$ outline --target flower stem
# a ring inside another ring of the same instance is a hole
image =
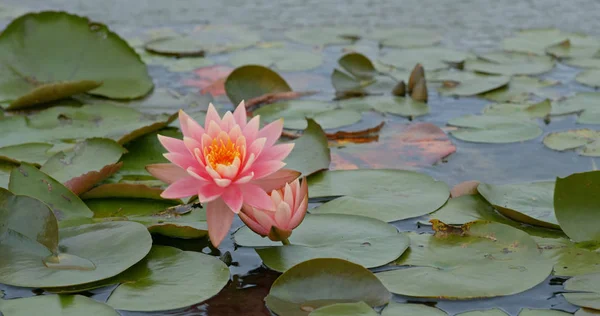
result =
[[[282,240],[281,241],[283,245],[290,245],[290,243],[288,239],[287,238]]]

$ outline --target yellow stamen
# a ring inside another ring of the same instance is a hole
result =
[[[211,145],[205,147],[204,151],[207,163],[215,170],[219,164],[227,166],[232,164],[236,157],[240,158],[241,154],[239,146],[235,144],[229,139],[225,142],[221,139],[213,139]]]

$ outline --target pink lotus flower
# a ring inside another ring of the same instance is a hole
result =
[[[262,209],[273,209],[273,204],[267,192],[281,187],[299,176],[299,172],[281,168],[286,164],[282,161],[292,151],[293,144],[274,144],[282,134],[283,120],[274,121],[259,130],[259,116],[253,117],[248,123],[244,102],[240,102],[234,113],[228,112],[221,118],[212,104],[208,108],[204,128],[182,111],[178,113],[184,140],[158,135],[160,142],[169,151],[164,156],[172,163],[148,165],[147,170],[155,177],[170,184],[161,194],[162,198],[174,199],[197,195],[200,202],[205,203],[210,240],[216,248],[226,236],[232,224],[234,213],[239,213],[244,203]]]
[[[306,215],[308,204],[308,189],[305,177],[300,184],[298,179],[286,184],[283,188],[277,190],[273,190],[270,195],[273,206],[269,208],[262,208],[244,204],[242,212],[239,215],[243,222],[254,232],[264,237],[267,236],[274,241],[283,241],[285,245],[292,232],[302,221]]]

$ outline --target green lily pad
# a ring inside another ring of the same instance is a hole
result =
[[[46,12],[26,14],[14,20],[0,35],[0,67],[4,73],[0,91],[0,101],[11,101],[10,109],[19,109],[85,92],[110,98],[127,99],[142,97],[152,90],[153,84],[145,66],[133,49],[122,39],[103,24],[92,22],[85,18],[63,12]]]
[[[262,121],[271,122],[283,118],[284,127],[290,129],[304,129],[307,127],[306,118],[313,118],[320,113],[334,110],[336,106],[334,103],[311,100],[290,100],[288,101],[278,102],[262,106],[253,112],[254,115],[260,115]]]
[[[473,77],[465,80],[460,80],[457,85],[448,87],[444,86],[441,87],[437,90],[444,95],[461,96],[473,96],[500,88],[506,86],[510,80],[510,76],[494,76],[474,75]]]
[[[507,86],[482,94],[481,97],[497,102],[514,102],[519,103],[528,101],[533,95],[544,97],[547,97],[549,93],[542,89],[556,84],[556,82],[542,80],[525,76],[516,76],[512,78]]]
[[[439,222],[434,226],[436,235],[423,235],[411,234],[411,247],[409,252],[396,263],[410,266],[406,268],[382,272],[376,274],[391,292],[407,296],[464,299],[510,295],[525,291],[544,281],[552,271],[553,263],[541,256],[535,242],[527,233],[503,224],[481,221],[467,223],[461,227],[451,227]]]
[[[565,290],[569,291],[586,292],[584,293],[563,293],[563,295],[569,303],[579,306],[594,309],[600,309],[600,273],[591,274],[576,276],[566,281],[564,285]]]
[[[493,115],[506,116],[528,118],[543,118],[550,114],[552,108],[550,100],[545,100],[534,104],[524,103],[497,103],[486,106],[483,111],[483,114],[488,115]]]
[[[588,69],[578,74],[575,78],[576,81],[584,85],[590,86],[595,88],[600,87],[600,70],[598,69]]]
[[[53,156],[42,166],[40,170],[63,184],[73,192],[79,194],[89,190],[92,186],[108,177],[113,173],[117,171],[120,166],[115,165],[126,150],[116,142],[110,139],[94,138],[82,141],[76,144],[72,150],[60,152]]]
[[[247,100],[261,96],[268,93],[289,92],[292,90],[285,80],[275,72],[266,67],[255,65],[247,65],[235,69],[227,78],[225,82],[225,91],[232,103],[237,104],[244,100]]]
[[[33,166],[23,163],[19,167],[12,170],[10,177],[9,190],[16,194],[27,195],[38,199],[50,206],[56,217],[59,221],[64,220],[69,220],[81,217],[92,217],[93,213],[74,193],[57,181]]]
[[[280,243],[276,243],[255,234],[248,228],[244,227],[237,231],[234,236],[237,245],[250,247],[254,247],[266,266],[282,273],[297,264],[304,261],[317,258],[339,258],[370,268],[384,265],[398,258],[410,244],[409,239],[404,235],[399,233],[395,227],[378,220],[362,216],[335,214],[319,214],[315,215],[307,215],[301,225],[296,228],[289,239],[291,245],[284,246]]]
[[[318,214],[325,214],[330,213],[368,216],[388,222],[420,216],[434,211],[443,205],[449,197],[449,188],[445,183],[435,180],[427,175],[410,171],[387,169],[378,169],[374,170],[349,170],[325,171],[314,175],[308,178],[309,184],[309,196],[313,198],[324,197],[341,196],[311,211]]]
[[[492,309],[484,310],[478,310],[466,312],[458,314],[456,315],[459,316],[508,316],[508,314],[501,310],[496,308]]]
[[[585,308],[581,308],[573,315],[576,316],[583,316],[598,315],[600,314],[600,310],[590,309]]]
[[[480,143],[509,143],[526,141],[536,138],[542,134],[542,130],[537,123],[524,119],[503,116],[481,115],[467,115],[459,118],[452,119],[448,121],[448,125],[459,127],[459,129],[450,132],[452,136],[464,141]]]
[[[479,194],[474,195],[465,195],[455,198],[449,199],[447,203],[439,209],[426,217],[429,219],[437,219],[445,223],[452,225],[459,225],[478,220],[486,220],[506,224],[512,222],[497,212],[492,205]]]
[[[0,300],[0,310],[6,316],[50,315],[73,316],[87,315],[106,316],[119,316],[120,314],[111,307],[95,300],[81,295],[41,295],[27,298],[14,299],[8,300]]]
[[[330,150],[328,146],[328,140],[326,135],[320,125],[313,120],[309,119],[307,121],[307,127],[304,131],[302,136],[294,141],[294,148],[290,154],[285,160],[286,168],[298,171],[302,173],[302,175],[307,176],[319,171],[328,169],[331,162]]]
[[[594,92],[579,92],[573,96],[562,100],[556,101],[552,103],[552,115],[561,115],[579,113],[577,123],[584,124],[600,124],[600,108],[598,105],[598,101],[600,101],[600,93]]]
[[[350,44],[356,40],[362,32],[358,28],[346,26],[336,26],[332,27],[311,27],[295,29],[285,32],[285,36],[292,40],[303,44],[316,46],[335,45]]]
[[[0,132],[3,136],[0,140],[0,147],[37,142],[48,142],[55,143],[60,141],[98,137],[109,138],[123,144],[142,135],[159,129],[167,125],[173,118],[166,115],[157,115],[143,114],[134,109],[125,107],[106,104],[95,104],[78,107],[64,106],[53,107],[36,113],[27,117],[19,116],[0,117]]]
[[[131,222],[107,222],[98,224],[84,225],[59,230],[58,253],[54,253],[39,243],[13,231],[9,231],[0,241],[0,254],[3,259],[0,263],[0,283],[23,287],[44,288],[71,286],[92,282],[109,278],[124,271],[144,258],[150,250],[152,243],[151,236],[143,225]]]
[[[408,70],[413,69],[415,65],[419,63],[422,64],[426,72],[449,68],[450,64],[456,64],[461,63],[471,56],[471,54],[442,47],[427,47],[423,48],[414,48],[391,51],[386,54],[379,59],[382,63],[399,68]]]
[[[10,174],[13,168],[17,167],[18,165],[8,162],[0,161],[0,188],[8,188]]]
[[[592,172],[576,173],[564,178],[557,178],[556,183],[556,188],[554,194],[554,205],[557,219],[563,231],[575,242],[594,241],[600,241],[600,228],[597,224],[600,219],[600,215],[597,211],[597,208],[600,203],[600,196],[594,193],[600,188],[600,171],[590,171]]]
[[[341,57],[338,61],[338,63],[342,68],[353,76],[359,79],[371,79],[378,73],[373,63],[365,55],[358,53],[354,52],[345,55]]]
[[[391,301],[383,310],[381,314],[383,316],[396,316],[400,315],[407,316],[419,316],[423,315],[434,316],[447,316],[447,313],[439,309],[422,304],[407,303],[403,304],[398,303]]]
[[[416,28],[387,28],[383,29],[377,29],[366,35],[367,38],[378,40],[382,46],[404,48],[410,48],[432,46],[440,42],[443,38],[435,31],[430,29]]]
[[[393,114],[408,117],[416,117],[425,115],[429,113],[429,107],[426,102],[416,101],[409,98],[390,96],[367,96],[369,97],[345,99],[339,102],[340,106],[345,109],[351,109],[361,111],[375,110],[379,112]]]
[[[546,181],[544,182],[538,182],[518,184],[496,185],[481,183],[478,187],[478,192],[502,214],[514,220],[525,223],[550,228],[559,228],[557,219],[554,214],[553,199],[555,181]]]
[[[184,36],[176,36],[159,38],[151,41],[145,44],[145,49],[150,52],[158,54],[178,56],[203,56],[205,53],[210,54],[217,54],[248,47],[260,42],[260,35],[244,27],[232,25],[208,25],[199,30]]]
[[[229,60],[234,67],[238,67],[246,65],[260,65],[266,67],[274,67],[280,71],[299,71],[310,70],[319,67],[323,62],[323,55],[313,52],[294,49],[276,48],[262,48],[243,51],[238,52],[232,55]]]
[[[518,315],[519,316],[562,316],[573,315],[570,313],[568,313],[556,310],[542,309],[531,309],[523,308]]]
[[[586,45],[572,45],[569,39],[564,41],[553,45],[546,48],[546,53],[557,58],[569,59],[572,58],[590,58],[595,56],[600,50],[600,42],[594,44],[590,46]]]
[[[573,59],[569,59],[562,61],[566,64],[573,67],[585,68],[600,69],[600,58],[571,58]]]
[[[502,43],[503,50],[518,52],[535,54],[544,56],[548,47],[561,43],[568,40],[574,45],[591,46],[589,45],[598,44],[598,40],[594,38],[579,34],[566,32],[552,28],[541,28],[537,29],[528,29],[520,31],[512,37],[505,38]]]
[[[28,163],[40,165],[46,162],[52,155],[48,152],[53,146],[52,144],[44,143],[25,143],[18,145],[13,145],[0,148],[0,159],[11,162],[18,163],[22,161]]]
[[[577,149],[578,154],[583,156],[600,157],[600,131],[585,129],[580,129],[578,130],[570,130],[552,133],[548,134],[543,141],[544,145],[553,150],[562,151]]]
[[[560,276],[573,276],[592,273],[600,273],[600,250],[598,246],[590,247],[586,247],[586,245],[577,244],[572,242],[566,238],[552,238],[534,237],[543,255],[554,262],[554,274]]]
[[[467,70],[490,74],[504,75],[508,76],[517,75],[535,75],[544,73],[553,69],[555,64],[552,58],[547,56],[539,56],[526,54],[506,52],[498,52],[481,55],[479,59],[469,59],[465,61],[464,68]]]
[[[326,258],[328,259],[314,259],[300,263],[279,276],[272,286],[268,295],[265,299],[267,305],[275,314],[290,316],[306,316],[317,308],[337,303],[364,302],[373,308],[386,304],[390,298],[390,293],[370,271],[359,265],[340,259]]]
[[[331,76],[331,81],[333,86],[335,90],[338,94],[359,95],[363,95],[368,94],[365,88],[374,84],[376,80],[372,78],[368,79],[364,78],[357,78],[341,71],[335,68]]]
[[[360,302],[352,303],[338,303],[321,307],[315,310],[308,315],[310,316],[378,316],[379,314],[375,312],[373,308],[364,302]]]

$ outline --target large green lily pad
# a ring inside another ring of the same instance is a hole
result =
[[[367,304],[361,301],[362,302],[350,303],[338,303],[321,307],[315,310],[308,315],[310,316],[378,316],[379,314],[371,307]]]
[[[448,125],[459,127],[459,129],[450,132],[452,136],[464,141],[480,143],[509,143],[526,141],[536,138],[542,134],[542,130],[536,123],[526,119],[516,118],[503,116],[481,115],[468,115],[453,119],[448,121]]]
[[[335,103],[311,100],[290,100],[288,101],[278,102],[262,106],[253,112],[254,115],[260,115],[262,121],[271,122],[281,118],[284,118],[284,127],[291,129],[305,129],[307,125],[306,120],[307,117],[314,118],[317,114],[335,109]]]
[[[397,232],[396,228],[381,221],[363,216],[332,214],[316,215],[307,215],[302,224],[295,229],[289,239],[291,245],[284,246],[280,243],[276,243],[255,234],[247,227],[243,227],[234,234],[235,242],[241,246],[255,247],[257,252],[261,257],[265,265],[274,270],[282,272],[301,262],[316,258],[340,258],[370,268],[384,265],[398,258],[410,244],[406,236]]]
[[[600,69],[588,69],[578,74],[575,78],[576,81],[584,85],[590,86],[596,88],[600,87]]]
[[[280,71],[299,71],[310,70],[319,67],[323,62],[323,57],[321,54],[309,51],[305,51],[296,49],[276,48],[261,48],[237,52],[231,56],[229,61],[233,66],[238,67],[246,65],[260,65],[266,67],[273,67]]]
[[[356,40],[362,32],[358,28],[346,26],[335,26],[331,27],[312,27],[293,29],[285,32],[285,36],[294,41],[307,45],[320,46],[340,44],[349,44]]]
[[[362,54],[354,52],[342,56],[338,61],[338,64],[346,71],[356,78],[361,79],[371,79],[378,73],[374,65],[369,58]]]
[[[108,316],[119,316],[120,314],[111,307],[95,300],[81,295],[42,295],[26,298],[15,299],[7,300],[0,300],[0,311],[6,316],[17,316],[44,315],[79,316],[82,315]]]
[[[465,78],[459,81],[449,80],[450,81],[457,82],[457,84],[451,84],[447,86],[443,86],[438,89],[439,92],[445,95],[460,96],[473,96],[500,88],[506,86],[510,80],[510,76],[488,76],[473,74],[472,78]]]
[[[559,228],[557,219],[554,214],[553,199],[555,181],[546,181],[544,182],[538,182],[518,184],[497,185],[481,183],[477,188],[479,193],[501,213],[506,216],[517,221],[529,224],[551,228]]]
[[[503,50],[541,55],[545,55],[548,47],[561,43],[567,40],[569,40],[571,44],[585,46],[598,45],[599,41],[595,38],[580,34],[566,32],[553,28],[540,28],[536,29],[529,29],[521,30],[512,37],[505,38],[502,43]]]
[[[600,67],[600,58],[571,58],[573,59],[568,59],[564,61],[563,62],[568,65],[574,67],[584,68],[599,69]]]
[[[600,100],[600,93],[596,92],[579,92],[573,96],[562,100],[556,101],[552,103],[552,115],[561,115],[577,113],[579,114],[577,121],[577,123],[584,124],[596,124],[600,123],[600,106],[598,105]]]
[[[410,70],[418,63],[422,64],[426,72],[449,68],[450,64],[454,64],[461,63],[471,56],[471,54],[442,47],[426,47],[422,48],[413,48],[400,50],[390,51],[380,58],[380,62],[399,68]]]
[[[43,245],[20,234],[11,230],[0,239],[0,255],[3,259],[0,263],[0,282],[6,284],[17,286],[39,288],[48,288],[70,286],[93,282],[109,278],[124,271],[145,257],[150,250],[152,243],[152,238],[144,226],[140,224],[131,222],[106,222],[66,228],[59,231],[58,252],[54,253]]]
[[[551,97],[550,93],[542,89],[556,84],[557,82],[538,79],[525,76],[513,76],[508,85],[492,91],[487,92],[481,95],[483,98],[498,102],[525,102],[531,99],[532,96]]]
[[[383,310],[381,314],[383,316],[396,316],[400,315],[407,316],[419,316],[423,315],[434,316],[447,316],[447,313],[439,309],[422,304],[410,303],[401,304],[391,301]]]
[[[389,301],[391,295],[374,275],[367,269],[359,265],[340,259],[326,258],[328,259],[315,259],[303,262],[293,267],[280,276],[273,284],[268,295],[265,299],[267,306],[274,312],[280,315],[293,316],[306,316],[317,308],[337,303],[364,302],[372,307],[384,305]]]
[[[459,227],[448,226],[440,222],[434,223],[435,235],[422,234],[424,235],[411,234],[411,250],[396,263],[400,265],[409,265],[407,268],[378,273],[377,275],[391,292],[407,296],[464,299],[510,295],[525,291],[544,281],[552,271],[552,262],[541,256],[535,242],[527,233],[503,224],[483,221],[475,221]]]
[[[478,220],[484,220],[507,224],[511,221],[500,214],[494,209],[494,207],[479,194],[475,194],[473,195],[465,195],[455,198],[449,199],[447,203],[439,209],[431,214],[427,215],[427,219],[437,219],[445,223],[452,225],[459,225]]]
[[[563,231],[575,242],[594,241],[600,242],[600,228],[597,224],[600,219],[600,213],[597,211],[600,204],[600,197],[597,193],[600,188],[600,171],[590,171],[592,172],[576,173],[564,178],[557,178],[556,183],[556,188],[554,192],[554,206],[557,218]]]
[[[595,57],[600,49],[600,42],[592,43],[587,44],[589,45],[582,45],[572,44],[570,40],[565,40],[565,41],[555,44],[546,48],[546,53],[554,57],[563,59],[582,58],[590,58]]]
[[[413,100],[410,98],[391,96],[367,96],[369,97],[345,99],[339,102],[340,106],[345,109],[351,109],[361,111],[375,110],[379,112],[393,114],[408,117],[416,117],[425,115],[429,113],[429,106],[424,102]]]
[[[556,310],[544,309],[532,309],[524,308],[519,312],[518,316],[563,316],[572,315],[572,314]]]
[[[10,174],[13,168],[14,168],[19,165],[10,162],[0,161],[0,188],[8,188]]]
[[[10,162],[18,163],[22,161],[28,163],[40,165],[46,162],[52,155],[49,151],[53,148],[53,144],[43,143],[26,143],[18,145],[13,145],[0,148],[0,160],[4,160]]]
[[[389,222],[423,215],[434,211],[443,205],[449,197],[449,188],[445,183],[435,180],[427,175],[410,171],[387,169],[378,169],[374,170],[349,170],[327,171],[316,174],[308,178],[309,184],[309,196],[313,198],[318,197],[339,197],[320,206],[311,212],[322,214],[331,213],[338,214],[346,214],[367,216]]]
[[[553,69],[555,64],[553,59],[548,56],[539,56],[526,54],[506,52],[497,52],[495,53],[489,53],[481,55],[479,59],[469,59],[465,61],[464,68],[467,70],[490,74],[503,75],[509,76],[516,75],[535,75],[544,73]]]
[[[435,31],[430,29],[416,28],[384,28],[374,30],[366,35],[367,38],[378,40],[382,46],[404,48],[409,48],[433,46],[441,41],[442,37]]]
[[[557,132],[548,134],[544,139],[543,142],[548,148],[559,151],[563,151],[576,149],[578,154],[585,156],[597,157],[600,156],[600,131],[585,129],[580,129],[576,130],[570,130]]]
[[[563,295],[569,303],[583,307],[600,310],[600,273],[584,275],[574,277],[568,280],[564,284],[564,288],[569,291],[586,292],[584,293],[563,293]]]
[[[225,91],[232,103],[237,104],[244,100],[248,100],[254,98],[270,93],[289,92],[292,90],[285,80],[275,72],[266,67],[255,65],[247,65],[235,69],[227,78],[225,82]]]
[[[573,243],[567,238],[534,237],[543,255],[554,262],[554,274],[560,276],[573,276],[592,273],[600,273],[600,247],[594,243],[590,245]]]
[[[3,77],[0,83],[0,102],[11,101],[10,109],[17,109],[63,98],[74,94],[86,92],[111,98],[126,99],[137,98],[145,95],[152,89],[153,84],[144,64],[132,48],[122,39],[102,24],[90,21],[86,18],[62,12],[46,12],[25,14],[12,22],[0,35],[0,67]]]
[[[457,316],[508,316],[508,314],[501,310],[497,308],[492,308],[494,309],[481,310],[477,310],[461,313],[455,315]]]
[[[322,170],[328,169],[331,162],[330,150],[328,146],[328,140],[326,135],[322,128],[314,120],[308,119],[307,122],[307,127],[304,131],[302,136],[294,141],[294,147],[291,153],[285,160],[286,168],[298,171],[302,173],[302,175],[307,176],[319,171]]]
[[[98,137],[109,138],[123,144],[149,132],[155,131],[165,126],[173,119],[167,115],[157,115],[143,114],[135,109],[107,104],[95,104],[78,107],[64,106],[53,107],[34,114],[27,117],[19,116],[0,117],[0,132],[3,136],[0,140],[0,147],[37,142],[58,142],[62,140],[72,140]]]
[[[551,111],[552,106],[550,100],[545,100],[540,102],[532,104],[526,103],[497,103],[486,106],[482,112],[486,115],[496,115],[516,117],[529,118],[543,118],[549,115]]]
[[[92,217],[93,214],[87,206],[71,191],[57,181],[33,166],[23,163],[17,168],[13,169],[10,176],[9,189],[16,194],[31,196],[40,200],[50,206],[59,221],[64,220],[69,220],[82,217],[87,218]]]

